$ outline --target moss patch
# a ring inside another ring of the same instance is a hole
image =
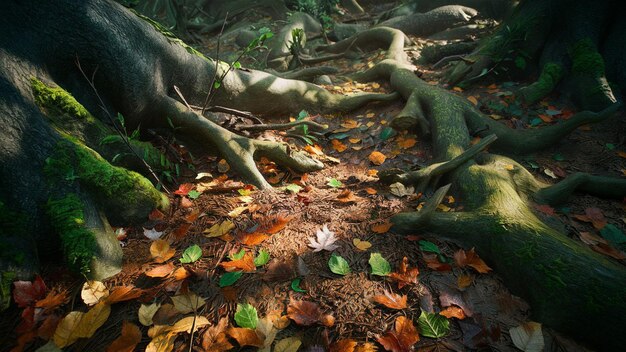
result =
[[[605,73],[605,68],[603,59],[590,39],[583,39],[574,44],[569,50],[569,54],[572,61],[572,73],[585,74],[589,74],[595,77],[602,77]]]
[[[53,228],[57,231],[61,239],[62,247],[66,257],[67,262],[71,269],[86,274],[89,272],[89,265],[96,252],[96,241],[94,233],[85,227],[84,220],[83,204],[76,194],[69,194],[64,197],[56,199],[50,199],[46,206],[47,213],[52,223]]]
[[[36,103],[41,107],[48,109],[49,113],[58,115],[67,114],[74,118],[87,120],[91,122],[95,121],[95,118],[67,91],[59,87],[53,87],[49,86],[35,78],[31,78],[31,85]]]

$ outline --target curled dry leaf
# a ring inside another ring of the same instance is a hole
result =
[[[68,298],[66,290],[58,293],[51,290],[45,298],[36,302],[35,307],[38,308],[42,308],[46,310],[52,310],[67,302]]]
[[[416,328],[411,320],[404,316],[400,316],[396,318],[394,329],[377,338],[377,340],[387,351],[396,352],[409,352],[414,344],[419,341],[419,336]]]
[[[172,263],[168,263],[168,264],[161,265],[154,268],[146,272],[145,275],[149,277],[159,278],[163,278],[169,276],[169,275],[175,268],[175,267]]]
[[[389,291],[385,290],[383,295],[377,295],[372,297],[372,300],[389,308],[401,310],[407,307],[407,295],[399,295]]]
[[[385,162],[386,158],[386,156],[382,153],[378,151],[373,151],[368,157],[369,160],[375,165],[381,165]]]
[[[423,258],[427,264],[427,266],[431,269],[438,271],[451,271],[452,269],[451,265],[446,263],[442,263],[439,261],[438,254],[434,253],[423,253]]]
[[[109,304],[135,299],[141,296],[143,292],[142,290],[137,288],[133,286],[115,286],[111,291],[110,295],[106,298],[106,302]]]
[[[218,352],[227,351],[231,350],[234,346],[229,342],[227,337],[225,333],[225,330],[228,325],[228,318],[221,318],[219,322],[215,325],[210,327],[203,333],[201,343],[202,348],[206,351],[213,351]]]
[[[260,232],[254,232],[252,233],[247,233],[243,234],[240,240],[242,244],[249,246],[253,246],[257,245],[261,243],[267,239],[271,236]]]
[[[83,285],[81,292],[81,297],[86,305],[91,306],[96,304],[105,298],[109,296],[109,291],[103,283],[99,281],[86,281]]]
[[[316,235],[317,241],[313,238],[309,238],[309,247],[313,248],[315,253],[323,250],[332,251],[340,247],[334,243],[338,240],[335,236],[333,232],[328,229],[327,225],[324,225],[322,229],[318,229]]]
[[[153,323],[153,318],[156,313],[159,309],[161,305],[158,303],[153,303],[149,305],[143,304],[141,305],[138,311],[138,317],[141,324],[145,326],[151,326]]]
[[[323,321],[324,325],[329,326],[334,325],[334,318],[329,315],[323,315],[318,304],[307,301],[291,300],[287,308],[287,316],[295,322],[296,324],[304,326],[309,326]]]
[[[454,255],[455,261],[459,267],[469,266],[473,268],[480,273],[487,273],[493,269],[487,266],[485,262],[475,253],[475,249],[473,248],[469,251],[462,250],[456,251]]]
[[[234,338],[241,347],[245,346],[262,347],[264,344],[264,337],[259,336],[256,331],[248,328],[229,327],[226,332],[226,334]]]
[[[171,248],[168,242],[159,238],[158,240],[153,241],[150,247],[150,253],[152,257],[156,263],[162,263],[173,257],[175,253],[175,249]]]
[[[442,310],[439,314],[446,317],[447,318],[456,318],[460,320],[462,320],[466,318],[465,312],[464,312],[462,308],[458,307],[459,306],[452,305]]]
[[[264,232],[268,234],[273,234],[277,233],[283,229],[284,229],[288,222],[289,223],[293,218],[293,216],[278,215],[274,220],[271,226],[263,231]]]
[[[408,262],[408,258],[404,257],[397,271],[389,274],[388,277],[398,283],[398,288],[401,289],[405,286],[411,284],[418,284],[418,279],[419,271],[417,267],[410,267]]]

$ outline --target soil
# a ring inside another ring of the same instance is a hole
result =
[[[302,176],[261,161],[260,168],[276,189],[263,191],[249,190],[232,172],[218,169],[219,157],[193,158],[193,170],[185,168],[170,189],[176,189],[180,184],[192,183],[196,190],[205,188],[197,199],[171,194],[172,209],[161,218],[149,221],[144,227],[163,231],[163,238],[171,242],[177,253],[168,262],[187,269],[191,276],[184,280],[149,278],[144,273],[156,266],[149,252],[151,241],[145,237],[141,227],[126,229],[126,238],[122,240],[125,262],[121,273],[105,281],[106,286],[131,285],[146,290],[140,299],[114,305],[112,316],[92,338],[80,340],[68,349],[74,351],[103,351],[118,335],[122,320],[137,322],[137,312],[141,303],[164,302],[177,291],[189,289],[207,300],[204,313],[212,322],[226,316],[232,324],[237,304],[247,302],[256,307],[261,317],[277,309],[284,313],[290,300],[304,300],[318,303],[323,311],[334,316],[335,324],[331,327],[317,325],[302,327],[293,323],[279,332],[277,339],[295,335],[301,338],[304,346],[320,345],[325,347],[340,339],[372,342],[392,328],[397,315],[405,315],[416,320],[421,310],[437,312],[452,304],[460,306],[468,317],[462,320],[451,318],[451,332],[442,339],[423,338],[415,345],[419,351],[480,350],[515,351],[508,330],[530,320],[533,313],[525,302],[508,291],[495,272],[481,274],[468,267],[460,268],[454,264],[454,253],[460,248],[453,243],[440,241],[435,234],[418,232],[409,236],[400,236],[390,232],[378,233],[371,228],[401,211],[415,211],[431,194],[399,197],[390,193],[390,187],[377,182],[376,171],[393,167],[405,169],[428,165],[431,160],[430,141],[402,131],[386,138],[388,121],[403,108],[402,103],[374,104],[346,114],[307,117],[329,126],[324,138],[315,143],[327,168],[319,172]],[[625,144],[626,119],[621,115],[600,124],[581,128],[555,147],[533,155],[515,158],[546,183],[554,183],[568,175],[579,171],[626,178]],[[564,97],[550,96],[532,107],[516,104],[515,90],[526,82],[487,82],[471,88],[447,87],[451,91],[475,101],[482,111],[515,128],[533,128],[555,123],[570,116],[577,109]],[[544,220],[576,239],[581,232],[599,233],[592,225],[574,217],[589,208],[599,208],[609,223],[626,232],[626,201],[603,200],[588,196],[577,195],[553,213],[538,206]],[[364,83],[344,81],[344,76],[380,60],[378,52],[330,62],[341,71],[332,77],[334,84],[326,87],[336,93],[348,94],[360,91],[388,92],[387,82]],[[224,271],[218,264],[230,253],[238,252],[241,248],[257,253],[262,248],[269,252],[271,261],[253,273],[246,273],[232,286],[221,288],[217,284]],[[369,255],[375,252],[380,253],[396,271],[404,256],[419,269],[419,283],[399,289],[390,280],[370,274]],[[330,251],[313,252],[308,243],[325,224],[339,239],[337,253],[349,262],[351,273],[344,276],[333,274],[328,267]],[[49,267],[41,274],[49,287],[70,292],[71,302],[63,308],[68,311],[80,308],[81,279],[70,274],[62,268]],[[273,224],[279,216],[289,218],[285,227],[257,246],[245,246],[239,241],[246,232]],[[386,290],[408,296],[408,307],[402,310],[391,310],[371,301],[372,296],[382,294]],[[434,270],[426,260],[419,242],[425,240],[437,245],[450,270]],[[544,334],[549,348],[584,349],[574,342],[545,327]],[[229,238],[207,238],[204,230],[225,220],[232,220],[236,226]],[[179,260],[185,248],[197,243],[203,250],[203,258],[191,264],[181,264]],[[258,27],[269,26],[276,34],[281,26],[251,10],[244,19]],[[434,85],[445,86],[440,80],[443,71],[418,65],[422,78]],[[1,331],[12,331],[19,322],[19,310],[13,308],[2,317]],[[439,211],[456,211],[463,208],[463,200],[451,193]],[[287,137],[283,133],[267,132],[257,137],[287,141],[302,148],[307,145],[300,140]],[[226,33],[221,44],[222,56],[235,56],[234,38]],[[198,48],[213,57],[217,37],[204,39]],[[420,47],[435,42],[411,37],[417,44],[408,55],[418,57]],[[381,165],[375,165],[368,158],[374,150],[388,157]],[[187,350],[190,336],[182,333],[177,340],[177,350]],[[353,240],[370,241],[372,247],[364,251],[356,248]],[[300,287],[307,292],[296,292],[291,288],[292,278],[302,278]],[[468,287],[459,288],[458,278],[468,274],[472,281]],[[217,181],[210,187],[211,178],[196,179],[196,173],[210,172]],[[143,350],[149,341],[146,327],[141,326],[144,338],[136,350]],[[287,122],[296,116],[276,116],[271,122]],[[242,206],[249,207],[242,214],[229,216],[230,212]],[[302,188],[297,194],[284,188],[295,183]],[[332,178],[342,182],[337,188],[327,185]],[[376,14],[381,8],[366,8],[368,14]],[[244,59],[242,65],[256,65],[253,59]],[[252,200],[246,204],[241,197],[248,193]],[[339,143],[347,148],[340,152],[335,148]],[[347,190],[354,201],[345,202]],[[190,156],[183,150],[180,156]]]

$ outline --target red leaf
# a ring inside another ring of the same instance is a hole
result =
[[[535,205],[535,208],[539,211],[547,215],[554,216],[555,214],[555,209],[548,205]]]
[[[32,305],[36,301],[44,298],[46,294],[46,286],[41,277],[36,275],[34,282],[26,281],[16,281],[13,283],[14,285],[13,297],[18,306],[22,308]]]
[[[188,195],[189,192],[193,189],[194,185],[190,183],[186,183],[179,185],[179,187],[175,192],[174,190],[174,194],[184,196]]]
[[[403,316],[396,317],[395,329],[387,332],[384,336],[378,337],[377,340],[387,351],[398,352],[409,352],[414,344],[419,341],[419,336],[416,328],[411,320]]]
[[[416,284],[418,281],[419,269],[416,267],[411,268],[408,264],[408,258],[404,257],[402,262],[397,272],[392,272],[394,273],[389,274],[389,278],[398,282],[398,288],[401,289],[405,286],[409,284]]]

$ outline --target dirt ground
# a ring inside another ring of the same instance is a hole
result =
[[[376,172],[389,168],[414,169],[430,164],[431,156],[430,142],[409,133],[391,132],[387,123],[403,108],[400,101],[390,104],[373,104],[352,112],[339,115],[306,117],[328,126],[327,133],[308,150],[326,164],[324,170],[302,176],[261,160],[260,168],[276,189],[268,191],[250,189],[217,157],[193,158],[194,171],[184,167],[172,189],[189,182],[199,194],[198,198],[171,194],[172,208],[162,217],[157,214],[144,227],[159,230],[177,252],[168,262],[186,269],[189,277],[185,279],[148,277],[145,273],[157,266],[150,254],[151,240],[145,237],[142,227],[127,229],[123,240],[124,264],[122,272],[106,281],[106,286],[130,285],[145,290],[141,298],[114,305],[111,317],[92,338],[79,340],[68,349],[74,351],[103,351],[118,335],[122,320],[137,323],[137,311],[142,303],[165,302],[178,291],[191,290],[207,301],[202,313],[213,323],[226,316],[231,323],[238,303],[249,303],[257,308],[260,318],[277,310],[284,314],[291,300],[304,300],[317,303],[323,312],[336,318],[333,327],[316,324],[306,327],[292,323],[279,331],[276,340],[297,335],[303,343],[302,350],[316,351],[315,345],[326,348],[339,339],[355,339],[358,343],[371,342],[392,328],[396,317],[404,315],[417,320],[421,310],[438,312],[449,306],[459,306],[467,317],[463,319],[450,318],[450,333],[439,339],[422,337],[415,347],[418,351],[517,350],[512,344],[509,329],[531,320],[532,312],[526,303],[509,292],[495,272],[480,273],[469,267],[461,268],[454,264],[454,255],[460,248],[453,243],[439,240],[436,234],[418,232],[409,236],[400,236],[380,228],[390,216],[402,211],[416,211],[431,194],[416,194],[400,197],[391,193],[390,187],[377,182]],[[621,115],[600,124],[581,128],[553,148],[533,155],[515,158],[543,181],[551,183],[578,171],[626,178],[626,118]],[[566,98],[550,96],[534,106],[516,104],[514,92],[526,82],[486,82],[471,88],[447,87],[451,91],[468,98],[487,114],[514,128],[531,128],[556,123],[576,111]],[[578,195],[560,209],[536,207],[544,220],[576,239],[581,232],[598,233],[591,224],[576,217],[590,208],[598,208],[610,224],[625,232],[626,203]],[[356,82],[345,80],[346,75],[379,61],[380,53],[373,52],[330,62],[341,71],[330,77],[333,83],[325,87],[339,95],[362,91],[387,92],[387,82]],[[219,287],[219,279],[226,272],[218,264],[243,248],[255,254],[263,249],[269,252],[270,262],[251,273],[246,273],[231,286]],[[419,270],[418,283],[399,289],[391,280],[372,274],[368,262],[371,253],[380,253],[396,271],[404,257]],[[336,253],[349,263],[351,273],[344,276],[331,273],[328,264],[331,251],[313,252],[308,243],[324,225],[338,237]],[[63,309],[70,311],[81,307],[80,292],[82,281],[59,268],[47,268],[43,274],[44,281],[55,290],[67,291],[72,300]],[[582,346],[544,327],[546,350],[584,350]],[[408,296],[407,307],[401,310],[389,309],[371,300],[386,291]],[[246,234],[270,227],[278,222],[286,222],[284,228],[256,245],[243,245]],[[202,248],[202,257],[192,264],[180,264],[179,259],[186,248],[196,243]],[[234,222],[234,229],[222,237],[206,237],[206,230],[226,220]],[[418,67],[423,79],[434,85],[445,86],[440,81],[441,71],[423,65]],[[451,192],[438,210],[454,212],[463,209],[463,200]],[[260,27],[268,25],[276,34],[281,26],[252,11],[245,18]],[[12,331],[19,322],[19,311],[13,308],[2,319],[2,331]],[[257,137],[287,141],[301,149],[307,146],[301,141],[277,132],[265,132]],[[217,40],[209,37],[200,49],[210,56],[214,55]],[[226,54],[238,50],[226,32],[221,50]],[[188,350],[189,335],[181,334],[176,341],[176,351]],[[420,241],[429,241],[439,248],[441,255],[434,259]],[[374,150],[383,153],[387,158],[380,166],[368,159]],[[419,48],[434,41],[412,38],[417,44],[408,54],[417,57]],[[150,340],[146,333],[148,328],[140,325],[144,336],[136,350],[143,350]],[[294,292],[291,281],[301,277],[300,288],[306,292]],[[286,122],[298,116],[276,116],[271,122]],[[372,246],[364,251],[357,248],[358,241],[368,241]],[[196,180],[197,173],[209,173],[213,176]],[[340,187],[329,186],[333,179],[342,182]],[[244,61],[244,66],[256,64],[253,60]],[[460,279],[470,282],[459,286]]]

